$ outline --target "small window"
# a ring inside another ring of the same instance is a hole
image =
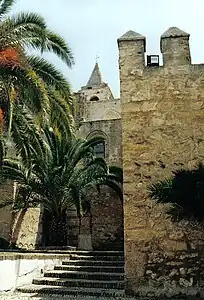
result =
[[[97,96],[93,96],[90,100],[91,101],[99,101],[99,98]]]
[[[159,55],[147,55],[147,66],[159,66]]]
[[[100,157],[105,158],[105,142],[100,142],[100,143],[94,146],[94,153],[96,157]]]

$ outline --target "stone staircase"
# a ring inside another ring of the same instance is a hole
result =
[[[58,265],[54,267],[54,270],[45,272],[43,277],[33,280],[32,285],[23,287],[17,289],[18,292],[29,293],[46,294],[71,295],[75,296],[79,295],[113,297],[124,296],[125,292],[124,267],[124,255],[122,251],[95,251],[91,252],[83,251],[69,251],[69,260],[62,262],[62,265]]]

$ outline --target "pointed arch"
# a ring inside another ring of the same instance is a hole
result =
[[[120,113],[115,109],[107,109],[104,114],[103,117],[104,120],[116,119],[120,119],[121,117]]]
[[[109,153],[109,142],[108,137],[106,133],[100,130],[94,130],[87,135],[86,139],[89,139],[95,136],[102,136],[105,140],[106,141],[102,142],[94,147],[94,151],[96,156],[105,158],[108,163]]]

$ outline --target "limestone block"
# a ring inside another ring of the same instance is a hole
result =
[[[16,243],[19,247],[30,249],[35,249],[37,242],[38,238],[39,240],[38,234],[40,234],[39,222],[40,218],[40,211],[41,213],[40,207],[36,208],[30,208],[26,210],[23,210],[15,214],[14,221],[12,233],[12,242]]]

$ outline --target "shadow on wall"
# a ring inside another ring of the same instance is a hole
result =
[[[24,249],[33,249],[37,248],[41,237],[41,223],[40,221],[41,211],[40,207],[36,207],[38,208],[33,208],[23,209],[18,212],[11,212],[12,216],[12,221],[10,229],[10,242],[11,242],[17,246]]]
[[[22,209],[20,212],[12,213],[12,217],[11,232],[11,237],[10,239],[11,243],[16,244],[19,238],[19,236],[23,222],[27,209]]]
[[[10,239],[11,230],[12,222],[12,218],[11,205],[9,205],[5,207],[0,209],[0,237],[5,239],[8,240]],[[11,182],[9,182],[5,184],[1,184],[0,189],[0,202],[1,204],[5,202],[7,198],[8,199],[12,199],[13,197],[13,183]]]

